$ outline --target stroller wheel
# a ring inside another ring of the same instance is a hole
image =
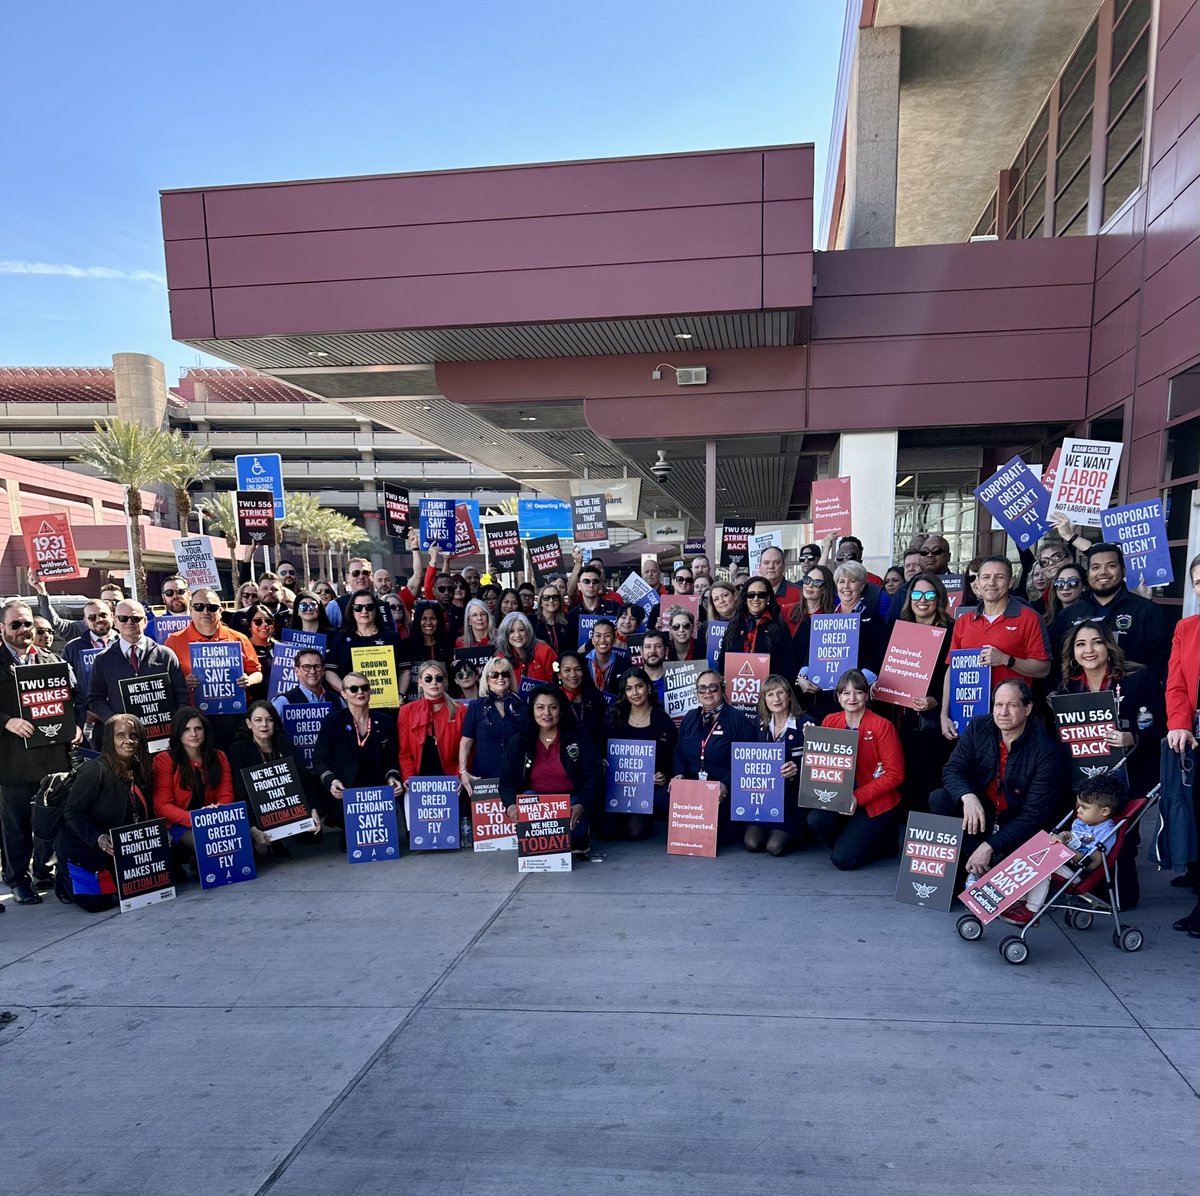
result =
[[[1071,928],[1078,931],[1083,931],[1089,929],[1093,923],[1094,919],[1094,915],[1090,912],[1086,911],[1072,911],[1068,923]]]
[[[1008,936],[999,945],[1000,952],[1006,961],[1015,965],[1023,964],[1029,957],[1029,946],[1019,936]]]
[[[975,941],[981,938],[983,933],[983,926],[979,919],[970,913],[959,918],[955,926],[961,938],[967,941]]]
[[[1143,946],[1144,940],[1143,934],[1139,929],[1131,927],[1118,934],[1114,932],[1114,944],[1127,952],[1136,952]]]

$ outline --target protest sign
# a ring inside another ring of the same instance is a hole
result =
[[[419,544],[422,551],[428,551],[431,546],[435,546],[449,553],[454,553],[457,533],[455,514],[455,505],[452,499],[423,498],[419,500]]]
[[[783,743],[736,743],[732,744],[732,764],[730,794],[730,816],[733,821],[769,823],[782,823],[784,819],[785,788],[781,770],[785,760]]]
[[[328,637],[325,633],[305,631],[301,629],[283,628],[277,634],[280,641],[288,643],[294,643],[301,647],[316,649],[323,653],[326,651]]]
[[[269,491],[237,491],[235,495],[237,527],[237,544],[255,547],[264,545],[271,549],[275,546],[276,526],[274,497]]]
[[[301,776],[294,760],[288,756],[259,765],[242,768],[241,774],[259,829],[272,841],[316,830],[316,824],[309,809]]]
[[[303,703],[297,702],[284,706],[281,715],[284,727],[291,738],[298,755],[305,767],[311,769],[316,739],[323,721],[333,708],[330,702]]]
[[[926,697],[931,679],[941,654],[942,645],[947,633],[946,629],[905,621],[896,621],[873,691],[874,697],[878,700],[908,707]]]
[[[650,585],[636,572],[631,572],[616,591],[626,603],[642,606],[643,609],[649,611],[659,602],[659,595],[656,589]]]
[[[604,493],[574,495],[571,500],[572,522],[572,539],[577,546],[595,549],[609,547],[606,507],[606,499]]]
[[[804,728],[804,749],[800,766],[798,804],[803,807],[825,810],[848,815],[853,812],[858,729],[828,728],[810,724]]]
[[[1044,831],[1040,831],[968,888],[957,897],[986,925],[1064,863],[1072,858],[1073,852]]]
[[[1109,506],[1123,447],[1123,443],[1073,438],[1064,438],[1058,469],[1054,479],[1054,488],[1050,495],[1049,513],[1063,512],[1075,525],[1101,527],[1101,512]]]
[[[235,682],[243,675],[242,646],[239,642],[222,641],[196,642],[188,645],[192,673],[200,679],[200,687],[192,693],[194,704],[207,715],[246,712],[246,690]]]
[[[955,893],[956,875],[963,834],[962,819],[915,812],[909,815],[903,844],[895,901],[946,912],[950,909]]]
[[[757,707],[761,686],[770,672],[770,655],[761,653],[726,653],[725,666],[726,698],[734,707],[748,712],[757,718]]]
[[[829,479],[817,479],[812,482],[811,495],[812,533],[815,540],[822,542],[831,536],[838,537],[852,535],[851,477],[843,476]]]
[[[488,660],[496,655],[495,644],[489,645],[475,645],[454,649],[454,668],[452,676],[464,666],[469,665],[478,677],[481,673]]]
[[[980,649],[953,650],[950,654],[948,715],[957,732],[961,735],[972,718],[988,713],[991,707],[991,667],[981,664],[982,654]]]
[[[679,608],[690,614],[694,633],[699,624],[699,598],[693,595],[682,595],[672,594],[664,597],[661,603],[658,624],[659,630],[668,632],[672,608]]]
[[[119,679],[118,684],[123,712],[136,716],[142,721],[152,754],[167,747],[175,705],[168,674],[164,672]]]
[[[21,718],[34,726],[33,736],[22,740],[26,749],[71,743],[77,731],[71,689],[69,667],[65,661],[54,663],[14,665],[12,672],[16,683]]]
[[[405,799],[405,809],[411,851],[457,850],[460,846],[459,781],[458,776],[415,776],[408,778]]]
[[[754,532],[756,524],[752,521],[734,520],[723,522],[719,563],[721,567],[736,568],[748,565],[748,544],[749,538]]]
[[[360,673],[371,682],[369,709],[397,709],[401,703],[399,691],[394,647],[390,644],[351,647],[351,662],[353,671]]]
[[[396,860],[400,855],[400,838],[394,791],[390,785],[385,786],[345,788],[342,795],[348,863],[356,864]]]
[[[527,540],[527,548],[537,584],[544,585],[550,575],[564,572],[564,567],[560,540],[556,533]]]
[[[128,912],[139,907],[172,899],[176,896],[171,874],[171,848],[165,819],[160,818],[111,829],[109,833],[113,848],[113,863],[121,912]]]
[[[484,852],[517,849],[516,826],[509,819],[498,789],[498,780],[494,778],[480,778],[473,781],[471,807],[473,852]]]
[[[941,579],[947,594],[948,604],[948,614],[952,620],[956,618],[962,603],[965,591],[965,577],[960,574],[944,574]]]
[[[519,872],[560,872],[572,870],[570,823],[570,797],[565,795],[522,794],[517,796],[517,819],[516,826]]]
[[[717,669],[719,656],[728,624],[727,620],[709,620],[706,626],[706,656],[709,668]]]
[[[466,555],[480,552],[477,532],[478,511],[479,503],[475,500],[455,503],[455,534],[454,555]]]
[[[561,539],[570,538],[572,531],[570,502],[554,499],[518,499],[518,520],[521,539],[528,540],[553,534]]]
[[[395,539],[405,539],[409,525],[410,498],[408,489],[390,482],[383,482],[383,513],[386,536]]]
[[[256,864],[250,832],[250,821],[245,801],[192,810],[191,821],[199,879],[203,890],[256,879]]]
[[[663,704],[665,711],[678,726],[687,712],[697,707],[698,701],[696,690],[696,683],[701,673],[708,669],[707,660],[697,661],[665,661],[663,668]]]
[[[159,615],[149,614],[146,630],[146,636],[157,643],[165,645],[167,638],[177,632],[190,627],[192,622],[190,614],[164,614]]]
[[[1051,527],[1048,517],[1049,494],[1018,454],[1013,457],[995,474],[973,491],[976,497],[1020,548],[1027,548],[1043,536]]]
[[[77,679],[82,696],[86,697],[90,684],[95,659],[105,648],[82,649],[78,656],[80,667],[80,675]]]
[[[79,567],[68,516],[64,511],[41,515],[20,516],[19,522],[25,545],[28,564],[33,570],[38,581],[69,580],[84,576]]]
[[[217,570],[210,536],[186,536],[171,540],[179,574],[186,580],[190,592],[194,593],[200,589],[210,589],[219,592],[221,587],[220,578]]]
[[[605,777],[605,808],[608,812],[652,814],[654,807],[653,780],[655,769],[656,743],[652,740],[609,739],[607,749],[607,767]]]
[[[773,547],[782,550],[782,529],[776,528],[764,531],[760,531],[756,528],[755,532],[748,537],[748,569],[752,576],[759,575],[761,571],[761,556],[766,549]]]
[[[296,687],[300,681],[295,665],[296,656],[303,650],[316,650],[324,657],[326,636],[321,633],[284,629],[279,634],[279,639],[272,647],[268,700],[272,701]]]
[[[689,537],[685,539],[683,549],[684,555],[689,557],[706,554],[706,539],[703,537]]]
[[[1102,540],[1119,544],[1124,554],[1126,575],[1131,587],[1142,584],[1149,586],[1162,586],[1171,584],[1174,580],[1161,497],[1110,509],[1101,512]]]
[[[527,677],[523,677],[518,685],[517,696],[523,701],[527,702],[535,689],[546,684],[546,683],[536,678]]]
[[[633,633],[626,638],[626,649],[629,654],[630,666],[644,667],[643,645],[645,637],[644,633]]]
[[[484,532],[487,551],[491,569],[499,571],[511,571],[517,568],[520,560],[520,541],[518,525],[516,519],[502,519],[484,523]]]
[[[1108,772],[1124,755],[1124,750],[1108,742],[1109,733],[1117,729],[1117,695],[1111,690],[1074,694],[1052,694],[1048,699],[1055,719],[1058,739],[1068,747],[1071,769],[1071,783],[1073,789],[1089,778]]]
[[[717,851],[717,832],[720,785],[713,781],[687,780],[676,778],[670,782],[667,836],[667,854],[715,858]]]
[[[276,519],[281,520],[285,517],[283,472],[281,455],[276,453],[261,454],[247,454],[235,456],[236,491],[267,491],[273,495]]]
[[[1054,450],[1049,463],[1042,470],[1040,480],[1047,493],[1052,493],[1061,455],[1061,446]]]
[[[809,681],[823,689],[833,689],[843,673],[857,667],[861,624],[860,613],[842,614],[814,614],[811,618],[810,650],[807,676]]]

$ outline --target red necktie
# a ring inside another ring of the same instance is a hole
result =
[[[136,675],[139,670],[139,660],[137,648],[134,646],[129,649],[129,659],[132,670]]]

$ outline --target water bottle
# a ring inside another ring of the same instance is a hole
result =
[[[473,844],[472,822],[469,815],[463,814],[460,821],[460,847],[464,849],[473,849]]]
[[[1140,731],[1147,731],[1151,726],[1153,721],[1152,716],[1146,707],[1143,706],[1139,708],[1137,719],[1137,726]]]

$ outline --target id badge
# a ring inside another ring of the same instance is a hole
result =
[[[702,769],[698,771],[698,779],[701,781],[707,781],[708,775],[706,770]]]

